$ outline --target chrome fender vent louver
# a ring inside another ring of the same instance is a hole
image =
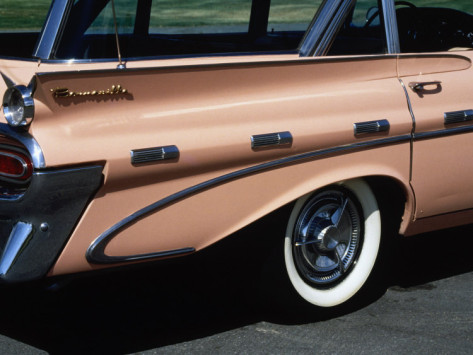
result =
[[[292,145],[293,138],[290,132],[286,131],[285,132],[281,132],[265,134],[255,135],[251,136],[251,147],[253,150],[258,149],[288,145]]]
[[[448,112],[444,113],[444,122],[446,126],[448,124],[459,123],[473,120],[473,110],[462,110],[464,111],[460,111]]]
[[[168,160],[175,159],[179,158],[179,149],[174,145],[170,145],[172,146],[167,146],[150,148],[131,150],[131,164],[136,165],[143,164]]]
[[[380,120],[355,123],[354,126],[354,135],[356,136],[364,134],[376,133],[385,132],[389,131],[390,127],[390,124],[388,120],[384,119]]]

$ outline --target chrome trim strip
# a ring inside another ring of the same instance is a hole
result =
[[[300,56],[305,57],[312,56],[316,48],[318,43],[326,29],[331,23],[332,19],[335,15],[338,8],[343,0],[339,0],[329,1],[325,0],[321,5],[316,14],[312,22],[301,43],[299,53],[300,51]]]
[[[252,61],[225,63],[212,63],[189,65],[176,65],[161,67],[163,66],[135,68],[128,68],[120,70],[115,69],[108,69],[64,71],[44,72],[36,73],[37,77],[50,76],[79,75],[82,77],[85,74],[110,73],[115,75],[154,70],[155,71],[167,71],[179,69],[183,70],[206,69],[210,69],[215,68],[220,69],[240,67],[269,66],[275,67],[289,65],[311,65],[319,63],[339,63],[363,61],[378,60],[387,60],[398,59],[397,55],[376,54],[368,56],[358,55],[347,57],[312,57],[301,59],[293,59],[277,61]],[[423,57],[433,58],[456,57],[466,59],[466,57],[452,54],[446,55],[429,55]],[[415,58],[420,56],[411,56]],[[407,55],[402,58],[407,58]]]
[[[127,227],[146,217],[148,215],[157,212],[171,204],[184,199],[190,196],[204,191],[210,188],[245,176],[264,171],[307,160],[311,160],[335,154],[358,150],[375,146],[379,146],[407,142],[411,140],[411,134],[355,143],[331,148],[309,152],[264,163],[227,174],[201,183],[185,189],[160,200],[141,209],[120,221],[104,232],[93,241],[87,250],[86,257],[90,263],[103,264],[118,263],[130,261],[144,260],[156,258],[158,253],[124,256],[109,256],[105,254],[105,249],[109,242],[120,232]]]
[[[412,134],[414,134],[416,126],[416,122],[415,117],[410,99],[409,94],[405,85],[402,79],[398,78],[400,79],[398,79],[404,91],[406,98],[407,104],[412,120],[413,126],[412,130]]]
[[[386,36],[388,54],[400,53],[400,45],[398,31],[396,12],[395,6],[395,2],[391,0],[381,0],[382,5],[384,17],[384,21]]]
[[[412,122],[411,136],[414,137],[414,135],[416,127],[416,122],[415,117],[410,99],[409,94],[405,85],[402,79],[398,78],[400,79],[398,79],[404,91],[409,112],[411,116]],[[411,139],[410,146],[410,162],[409,179],[410,183],[412,181],[413,167],[413,156],[414,154],[413,139]],[[414,191],[413,188],[412,191]]]
[[[28,151],[31,156],[34,168],[37,169],[46,168],[46,163],[44,157],[43,152],[41,148],[35,139],[27,132],[20,130],[15,129],[4,123],[0,123],[0,134],[5,136],[10,137],[18,141],[24,145]]]
[[[319,42],[316,47],[312,55],[316,57],[319,56],[325,56],[329,50],[340,28],[343,24],[347,17],[349,13],[351,8],[356,4],[356,0],[344,0],[341,4],[328,25],[325,32],[321,38],[319,38]]]
[[[132,150],[130,151],[131,159],[131,163],[134,165],[144,164],[148,163],[161,161],[166,160],[178,159],[180,154],[178,149],[174,144],[169,146],[158,147],[152,148],[148,148]]]
[[[107,256],[102,248],[102,244],[92,250],[90,246],[85,254],[87,259],[90,263],[101,264],[109,264],[138,261],[163,258],[167,257],[180,256],[186,255],[195,252],[195,248],[189,247],[185,248],[152,253],[142,254],[123,256]],[[103,249],[107,246],[103,244]]]
[[[17,222],[14,226],[12,230],[8,239],[0,260],[0,277],[5,276],[11,268],[17,259],[22,249],[26,248],[26,246],[33,235],[33,228],[31,224],[22,222]]]
[[[356,123],[354,125],[354,135],[356,136],[375,133],[385,132],[389,131],[390,127],[390,122],[386,119],[382,119],[382,120],[362,122]]]
[[[254,150],[266,148],[288,145],[292,145],[293,138],[290,132],[287,131],[283,132],[274,133],[255,135],[251,136],[251,148]]]
[[[56,44],[58,41],[65,17],[66,13],[69,11],[73,4],[74,0],[54,0],[51,6],[45,23],[42,30],[34,52],[33,51],[33,56],[44,60],[51,58]]]
[[[439,130],[428,132],[415,133],[414,136],[414,140],[420,140],[433,138],[438,137],[442,137],[460,134],[473,132],[473,125],[466,125],[468,126],[464,126]]]
[[[469,110],[457,111],[444,113],[444,123],[445,125],[464,122],[471,121],[473,120],[473,110]]]
[[[299,50],[280,50],[276,51],[269,51],[247,52],[235,52],[213,53],[187,54],[171,55],[161,55],[137,57],[125,57],[126,63],[137,61],[165,60],[174,59],[203,58],[228,57],[257,56],[278,55],[299,54]],[[42,60],[41,63],[56,64],[75,64],[98,63],[109,63],[113,64],[116,63],[116,58],[93,58],[91,59],[52,59]],[[115,68],[116,71],[119,68]],[[35,61],[30,59],[29,59],[31,61]]]

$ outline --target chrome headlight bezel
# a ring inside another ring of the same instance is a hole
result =
[[[32,90],[24,85],[15,85],[9,87],[6,91],[3,98],[3,111],[5,118],[10,126],[15,127],[28,126],[34,118],[34,100],[32,96]]]

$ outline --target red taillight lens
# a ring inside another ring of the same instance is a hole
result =
[[[12,151],[0,150],[0,177],[5,177],[11,179],[17,180],[24,181],[30,178],[32,174],[33,169],[31,160],[25,155],[16,151]]]

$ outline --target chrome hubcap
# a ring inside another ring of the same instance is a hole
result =
[[[322,192],[311,198],[302,210],[296,223],[293,235],[293,253],[295,264],[299,273],[307,283],[323,287],[328,287],[342,279],[350,270],[351,266],[355,263],[361,241],[361,210],[347,192],[338,189]]]

